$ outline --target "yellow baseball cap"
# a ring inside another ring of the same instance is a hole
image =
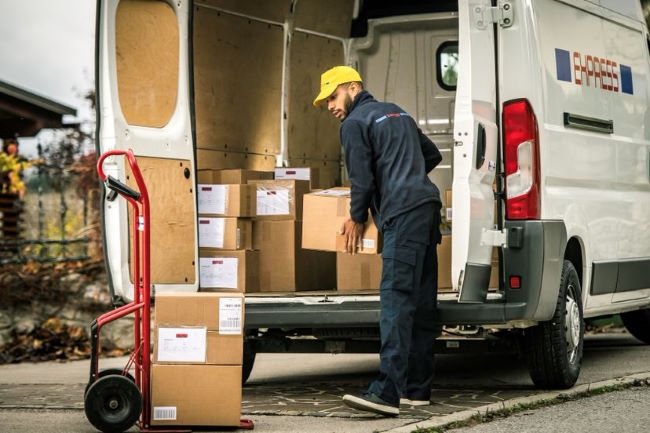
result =
[[[360,75],[355,69],[348,66],[336,66],[324,72],[321,76],[321,91],[313,102],[313,106],[317,107],[324,100],[328,98],[335,90],[341,84],[352,82],[362,82],[362,79]]]

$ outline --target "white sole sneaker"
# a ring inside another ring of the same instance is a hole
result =
[[[387,404],[383,404],[378,402],[374,402],[363,398],[348,394],[343,396],[343,402],[348,406],[357,409],[371,412],[387,416],[399,416],[399,408]]]
[[[431,402],[427,400],[412,400],[405,398],[401,398],[400,401],[400,405],[421,406],[426,406],[431,405]]]

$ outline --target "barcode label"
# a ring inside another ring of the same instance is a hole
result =
[[[153,420],[177,420],[177,407],[154,407]]]
[[[220,298],[219,313],[219,334],[232,335],[242,335],[242,298]]]
[[[364,249],[374,249],[375,247],[375,240],[373,239],[364,239],[366,238],[362,239],[362,244]]]

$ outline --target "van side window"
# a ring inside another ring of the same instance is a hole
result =
[[[437,63],[437,80],[440,87],[449,91],[455,91],[456,89],[458,73],[458,41],[448,41],[443,43],[438,47],[436,55]]]

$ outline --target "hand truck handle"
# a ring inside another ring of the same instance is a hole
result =
[[[141,194],[120,181],[112,176],[108,175],[104,183],[105,187],[112,191],[110,192],[107,198],[109,201],[113,201],[116,197],[115,193],[132,198],[134,200],[139,201]]]
[[[136,201],[140,201],[144,188],[144,183],[132,149],[126,150],[113,150],[103,153],[99,158],[97,164],[97,171],[99,176],[106,188],[110,190],[107,196],[107,201],[114,201],[118,194]],[[111,156],[117,156],[124,155],[133,173],[140,192],[136,191],[112,176],[107,176],[103,169],[103,164],[105,159]]]

